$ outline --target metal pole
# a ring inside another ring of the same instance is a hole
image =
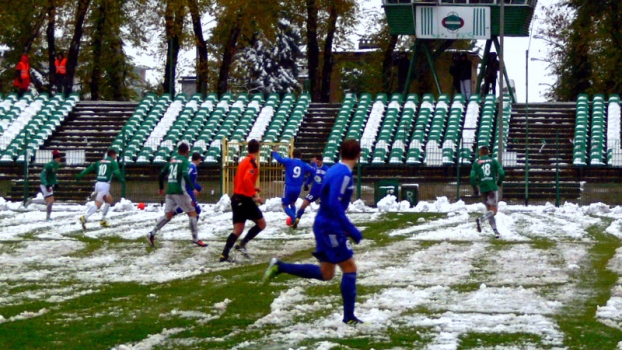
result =
[[[29,194],[29,180],[28,157],[28,132],[29,131],[25,130],[24,137],[24,187],[23,189],[24,193],[23,198],[23,202],[24,206],[25,206],[28,200]]]
[[[361,199],[361,174],[362,176],[361,166],[360,162],[357,162],[357,199]]]
[[[456,201],[460,201],[460,195],[461,175],[461,171],[460,162],[461,164],[460,157],[460,150],[462,149],[463,141],[462,137],[461,136],[459,143],[458,151],[456,159],[457,163],[457,186]]]
[[[171,96],[172,99],[173,97],[173,93],[174,87],[173,89],[174,84],[173,69],[173,38],[171,38],[170,41],[169,48],[170,46],[169,53],[169,59],[170,63],[169,68],[169,92]]]
[[[555,132],[555,207],[559,207],[560,203],[559,194],[559,129],[556,129]]]
[[[526,95],[525,99],[526,103],[526,111],[525,115],[526,119],[525,147],[525,205],[528,206],[529,204],[529,140],[528,142],[529,134],[529,113],[528,90],[529,92],[528,83],[528,70],[529,54],[529,50],[526,50]]]
[[[499,138],[498,143],[498,160],[501,165],[503,165],[503,154],[504,150],[503,145],[503,133],[504,129],[503,120],[503,105],[504,95],[503,90],[504,86],[503,82],[503,78],[499,79],[499,89],[500,95],[499,100],[498,123]],[[500,72],[504,72],[504,39],[505,9],[504,5],[505,1],[501,0],[500,3],[500,49],[498,53],[500,64]],[[499,199],[503,198],[502,197],[502,191],[503,190],[499,189]]]
[[[121,170],[123,178],[126,179],[126,163],[125,158],[126,138],[126,130],[122,128],[123,151],[122,149],[121,155],[122,153],[122,170]],[[126,182],[121,183],[121,197],[123,198],[127,198],[126,195]]]

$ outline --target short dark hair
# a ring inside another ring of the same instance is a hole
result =
[[[185,154],[189,152],[189,147],[187,143],[181,143],[178,147],[178,153],[183,154]]]
[[[197,152],[194,152],[192,155],[191,160],[193,161],[202,160],[203,158],[201,154]]]
[[[322,161],[323,159],[324,158],[320,155],[316,155],[318,156],[315,156],[315,159],[319,160],[317,161]]]
[[[354,139],[347,139],[342,143],[341,150],[341,155],[342,159],[351,160],[357,159],[359,157],[361,152],[361,148],[359,142]]]
[[[109,149],[107,152],[107,156],[112,157],[114,157],[112,156],[117,154],[115,153],[117,153],[115,149]]]
[[[486,155],[489,154],[489,148],[487,146],[483,146],[479,148],[479,152],[482,154]]]
[[[293,157],[296,158],[301,158],[302,156],[302,152],[298,149],[294,149],[293,153]]]
[[[253,154],[258,152],[260,147],[260,145],[259,141],[253,139],[248,142],[247,149],[249,154]]]

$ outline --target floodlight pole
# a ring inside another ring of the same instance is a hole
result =
[[[499,81],[499,90],[500,94],[498,112],[498,129],[499,133],[498,146],[498,160],[501,165],[503,165],[503,154],[504,150],[503,145],[503,132],[504,128],[503,121],[503,104],[504,96],[503,89],[504,85],[503,80],[503,76]],[[500,0],[500,49],[498,54],[500,63],[499,71],[503,74],[504,70],[504,33],[505,11],[504,0]],[[499,199],[503,198],[502,197],[502,190],[503,189],[499,188]]]
[[[526,106],[526,110],[525,114],[526,120],[525,131],[526,129],[525,138],[525,206],[529,206],[529,139],[528,141],[529,133],[529,113],[528,90],[529,92],[528,83],[529,50],[526,50],[526,94],[525,98]]]

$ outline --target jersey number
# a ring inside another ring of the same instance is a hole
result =
[[[484,166],[483,164],[482,170],[485,176],[490,176],[491,172],[491,165],[489,164],[485,164]]]
[[[103,164],[99,166],[99,169],[98,176],[106,176],[107,170],[107,165],[105,164]]]
[[[293,172],[293,178],[297,178],[300,177],[301,173],[301,168],[299,166],[295,166],[297,167],[294,167]]]
[[[171,182],[176,182],[177,180],[177,174],[178,164],[176,164],[170,166],[169,171],[168,181]]]

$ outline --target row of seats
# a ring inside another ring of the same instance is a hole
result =
[[[218,132],[223,124],[230,107],[234,102],[234,96],[231,94],[224,94],[220,100],[217,99],[217,96],[213,96],[215,101],[215,105],[210,102],[212,99],[212,95],[208,96],[207,100],[202,104],[201,108],[197,114],[201,115],[199,121],[201,123],[202,127],[199,132],[198,137],[192,145],[192,152],[204,155],[207,153]]]
[[[608,119],[607,122],[607,164],[614,167],[622,167],[622,148],[620,135],[622,131],[621,126],[621,117],[620,98],[618,94],[609,95],[607,114]]]
[[[396,130],[395,136],[391,145],[391,151],[389,159],[389,164],[403,164],[405,159],[406,145],[410,139],[412,132],[416,113],[418,109],[419,101],[418,95],[414,94],[409,94],[407,97],[402,110],[402,114]]]
[[[50,99],[47,94],[42,93],[31,103],[22,112],[7,129],[2,138],[0,147],[2,151],[0,158],[0,162],[12,162],[14,161],[23,162],[25,158],[24,155],[26,148],[31,158],[35,153],[61,124],[75,106],[79,100],[78,94],[71,94],[66,100],[63,96],[59,94]]]
[[[592,104],[592,116],[590,144],[590,165],[605,165],[605,142],[606,144],[605,135],[605,104],[604,97],[602,94],[598,94],[593,97]]]
[[[459,157],[459,162],[462,164],[471,164],[474,159],[474,154],[472,146],[473,143],[476,138],[476,134],[480,112],[480,106],[481,100],[479,95],[471,95],[469,103],[465,115],[465,119],[462,132],[462,145],[460,146]]]
[[[214,136],[205,156],[205,161],[208,163],[217,163],[221,157],[223,140],[228,140],[233,133],[234,128],[239,122],[248,102],[248,95],[244,94],[240,94],[232,105],[225,117],[220,127]]]
[[[447,123],[447,127],[442,145],[442,165],[450,165],[455,164],[456,156],[456,150],[459,145],[462,128],[466,100],[464,95],[458,93],[454,98],[450,111],[450,115]],[[478,105],[479,95],[473,94],[470,98],[471,101],[476,101],[475,105]]]
[[[576,113],[575,133],[573,151],[573,165],[578,166],[587,166],[587,152],[589,121],[589,105],[588,96],[585,94],[580,94],[577,98]]]
[[[385,116],[377,138],[377,142],[375,143],[373,155],[371,160],[372,164],[382,164],[386,162],[389,155],[389,148],[392,144],[394,135],[396,135],[396,131],[400,117],[400,112],[402,111],[403,95],[401,94],[393,94],[390,102],[387,108],[387,112]],[[404,106],[404,113],[406,113],[406,106]]]
[[[31,94],[26,94],[20,99],[18,99],[17,94],[13,93],[8,95],[6,99],[2,100],[0,103],[0,135],[3,135],[5,131],[14,120],[21,115],[28,105],[32,103],[35,97]]]
[[[337,159],[339,147],[344,138],[347,129],[350,123],[350,118],[352,115],[354,106],[357,101],[355,94],[346,94],[344,101],[338,114],[326,144],[323,154],[323,162],[329,164],[334,164]],[[364,101],[363,105],[367,105],[371,100],[371,94],[363,94],[360,99]]]
[[[372,149],[377,139],[379,130],[385,118],[385,109],[387,109],[387,96],[384,94],[379,94],[373,104],[368,118],[363,130],[362,135],[360,138],[361,148],[361,155],[360,160],[363,164],[367,164],[370,160],[372,153]],[[395,100],[392,99],[391,103],[393,104],[393,110],[399,111],[399,106],[401,103],[401,95],[395,95]],[[396,115],[391,114],[394,119]]]
[[[441,147],[442,141],[447,124],[449,107],[450,100],[450,96],[446,94],[439,95],[439,101],[436,106],[429,133],[427,138],[426,145],[424,164],[434,166],[438,166],[442,165],[442,151]],[[461,109],[459,113],[463,113]]]
[[[509,129],[511,118],[511,100],[509,95],[503,95],[503,108],[502,112],[503,122],[504,127],[503,130],[504,132],[501,139],[503,143],[504,150],[507,150],[507,145],[509,134]],[[492,154],[493,158],[498,158],[498,150],[500,134],[499,133],[499,126],[495,130],[495,135]],[[516,162],[516,156],[513,151],[512,156],[504,155],[504,159],[508,162],[503,164],[509,165],[512,162]]]
[[[406,160],[406,164],[422,164],[424,151],[423,150],[429,130],[433,115],[434,115],[435,103],[434,96],[431,94],[425,94],[423,97],[419,112],[412,136],[409,143],[408,151]]]
[[[286,123],[281,134],[279,142],[279,152],[282,156],[286,156],[291,148],[291,146],[299,130],[310,103],[311,99],[309,94],[302,94],[295,106],[294,109]],[[271,151],[263,148],[260,157],[260,161],[267,161]],[[273,142],[271,139],[264,139],[264,143]],[[278,123],[280,126],[281,122]]]

